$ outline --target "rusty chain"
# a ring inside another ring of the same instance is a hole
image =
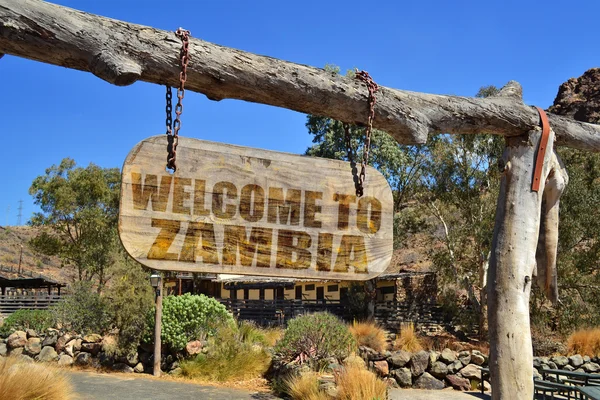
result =
[[[175,122],[172,118],[172,91],[169,85],[166,86],[166,119],[167,131],[166,133],[168,142],[167,147],[168,156],[166,168],[176,172],[176,151],[178,143],[178,136],[181,125],[181,116],[183,109],[182,101],[185,94],[185,83],[187,79],[187,68],[189,60],[189,39],[190,31],[179,28],[175,33],[178,38],[182,41],[182,47],[180,53],[180,57],[181,71],[179,77],[179,86],[177,89],[177,96],[178,100],[175,109]]]
[[[376,100],[375,95],[379,88],[377,84],[373,80],[367,71],[360,71],[356,70],[355,78],[361,80],[366,84],[368,91],[368,97],[369,111],[367,125],[365,131],[365,139],[362,162],[361,163],[361,170],[358,176],[355,176],[355,181],[356,197],[362,197],[364,190],[364,183],[366,176],[366,166],[368,162],[371,141],[372,125],[375,114],[374,108]],[[356,173],[353,157],[353,151],[351,143],[350,130],[350,125],[344,122],[345,140],[347,151],[348,159],[352,166],[353,177]]]

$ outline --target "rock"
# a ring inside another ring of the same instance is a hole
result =
[[[422,375],[417,378],[414,384],[415,389],[416,388],[430,390],[442,390],[445,386],[443,382],[437,379],[425,371]]]
[[[485,362],[485,358],[483,355],[477,354],[472,354],[471,357],[471,362],[475,364],[480,366],[484,364]]]
[[[388,388],[399,388],[399,386],[397,382],[394,378],[388,377],[386,378],[383,379],[383,380],[386,384]]]
[[[543,377],[536,368],[533,368],[533,378],[536,379],[543,379]]]
[[[566,371],[571,371],[571,372],[575,370],[575,368],[574,367],[570,365],[567,365],[562,368],[562,369]]]
[[[135,372],[134,371],[134,369],[128,365],[124,363],[117,363],[112,366],[112,370],[120,372],[131,373]]]
[[[81,352],[76,355],[75,359],[75,363],[76,365],[85,366],[90,366],[92,363],[92,357],[90,353],[82,352]]]
[[[34,359],[31,357],[27,355],[22,354],[18,356],[17,359],[18,360],[22,362],[29,363],[34,363]]]
[[[102,347],[101,343],[97,342],[94,343],[86,342],[81,344],[81,351],[84,352],[90,353],[95,356],[101,351]]]
[[[12,349],[17,348],[24,347],[27,343],[27,336],[26,332],[22,331],[16,331],[7,337],[7,346]]]
[[[581,355],[577,354],[569,357],[569,362],[573,367],[577,368],[583,365],[583,359]]]
[[[579,121],[597,124],[600,123],[600,101],[597,95],[600,89],[600,68],[592,68],[587,71],[580,77],[570,79],[559,87],[558,93],[553,104],[549,109],[551,113],[569,117]]]
[[[65,345],[63,350],[65,354],[66,354],[72,357],[74,356],[74,349],[75,339],[73,339],[70,341]]]
[[[486,392],[486,391],[489,392],[491,391],[491,386],[489,382],[485,381],[482,382],[481,382],[477,385],[477,389],[480,391],[483,384],[483,391]]]
[[[0,343],[0,356],[6,356],[7,354],[7,345],[4,343]]]
[[[111,367],[113,366],[115,362],[113,357],[109,355],[105,352],[100,352],[98,355],[98,361],[102,367]]]
[[[25,346],[25,352],[27,355],[34,356],[38,355],[41,352],[42,348],[41,342],[40,338],[36,337],[32,337],[30,338],[29,338],[26,345]]]
[[[85,335],[83,338],[83,343],[100,343],[102,340],[102,336],[97,334],[88,334],[90,335]]]
[[[481,368],[473,364],[470,364],[465,367],[459,371],[461,375],[465,378],[470,379],[474,379],[478,381],[482,380],[481,379]]]
[[[448,365],[448,373],[451,374],[455,374],[459,371],[464,367],[460,361],[458,360],[457,360],[452,363],[453,364]]]
[[[81,351],[82,341],[82,339],[78,338],[76,338],[74,343],[73,346],[73,351],[76,352],[77,352]]]
[[[153,355],[152,353],[144,352],[140,352],[139,354],[139,358],[141,362],[145,365],[149,365],[153,363]]]
[[[67,333],[59,337],[57,340],[55,347],[56,352],[59,353],[63,352],[64,349],[67,343],[68,343],[73,339],[72,335]]]
[[[420,351],[420,352],[413,354],[411,358],[411,372],[414,377],[420,376],[422,374],[426,371],[429,365],[429,353],[426,351]]]
[[[467,391],[471,390],[471,387],[470,380],[456,375],[447,375],[445,378],[449,385],[450,386],[456,390]]]
[[[144,367],[142,363],[140,361],[133,369],[135,373],[143,373],[144,371]]]
[[[458,359],[460,360],[463,365],[467,366],[471,361],[471,355],[469,351],[460,351],[458,355]]]
[[[374,361],[373,363],[373,367],[376,372],[379,376],[385,377],[389,375],[389,371],[388,362],[384,360],[380,360],[382,361]]]
[[[451,364],[455,362],[456,360],[456,356],[454,351],[448,348],[447,348],[442,351],[442,352],[439,359],[447,364]]]
[[[31,329],[27,329],[26,332],[27,338],[37,338],[38,336],[37,332],[35,330]]]
[[[73,357],[72,357],[68,355],[64,354],[59,357],[58,364],[60,366],[69,366],[73,364],[74,362]]]
[[[177,376],[181,375],[182,371],[182,369],[181,368],[177,368],[169,372],[169,375]]]
[[[401,369],[393,370],[390,375],[394,378],[399,385],[399,386],[404,388],[411,387],[412,385],[412,375],[410,369],[406,368],[399,368]]]
[[[560,368],[562,368],[568,364],[569,362],[568,358],[564,356],[555,356],[550,359]]]
[[[534,357],[533,360],[533,364],[534,368],[539,369],[541,366],[541,361],[539,357]]]
[[[412,354],[409,352],[404,351],[400,350],[393,353],[392,352],[392,356],[387,359],[388,363],[392,366],[392,369],[397,368],[401,368],[403,367],[410,362]]]
[[[438,361],[439,358],[441,353],[436,351],[430,351],[429,356],[429,365],[433,365],[434,363]]]
[[[585,355],[584,357],[583,355],[583,360],[584,364],[587,363],[588,363],[592,360],[591,359],[589,356]]]
[[[448,373],[448,369],[447,365],[443,362],[439,361],[436,361],[431,367],[429,371],[431,375],[439,379],[444,379],[444,378]]]
[[[196,341],[191,341],[187,343],[185,347],[185,351],[188,356],[193,356],[201,353],[202,347],[202,342],[198,340],[194,340]]]
[[[125,356],[122,356],[117,358],[117,362],[122,363],[124,363],[132,367],[136,366],[139,362],[139,357],[137,352],[133,352],[135,353],[130,353]]]
[[[13,357],[17,357],[23,354],[24,350],[24,347],[17,347],[19,348],[14,348],[9,351],[9,356]]]
[[[588,363],[583,364],[582,368],[585,372],[590,373],[594,373],[599,371],[600,369],[600,365],[596,363],[590,362],[586,362]]]
[[[36,357],[35,359],[40,362],[50,362],[55,361],[58,359],[58,355],[55,350],[52,346],[44,346],[41,351]]]
[[[550,361],[549,360],[548,365],[549,369],[558,369],[557,365],[554,362]]]
[[[48,332],[42,342],[42,346],[44,347],[49,346],[55,346],[57,342],[58,336],[58,335],[57,331],[48,331]]]
[[[319,390],[326,393],[330,398],[336,398],[338,394],[338,390],[335,383],[335,379],[333,375],[321,375],[318,380]]]

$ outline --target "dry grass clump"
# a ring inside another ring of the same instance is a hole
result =
[[[395,350],[402,350],[410,352],[417,352],[423,349],[423,347],[417,334],[415,330],[413,322],[403,323],[401,326],[399,334],[398,334],[393,346]]]
[[[20,361],[12,357],[0,358],[0,399],[23,400],[68,400],[73,398],[72,387],[66,376],[61,372],[44,365]]]
[[[387,387],[386,383],[378,379],[375,374],[363,368],[352,366],[346,366],[341,373],[337,374],[336,381],[338,388],[338,399],[343,400],[382,400],[386,399]]]
[[[285,332],[283,328],[273,327],[271,328],[262,329],[265,340],[265,342],[268,346],[273,347],[283,336]]]
[[[284,381],[285,390],[292,400],[328,400],[329,398],[324,391],[319,390],[318,374],[312,371],[291,376]]]
[[[349,329],[359,346],[366,346],[379,352],[385,350],[387,346],[385,331],[374,322],[360,322],[354,321],[352,325]]]
[[[569,354],[578,354],[592,356],[590,357],[600,355],[600,328],[592,328],[590,329],[579,330],[572,333],[567,340],[567,345]]]

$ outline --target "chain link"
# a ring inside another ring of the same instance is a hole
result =
[[[171,89],[167,84],[167,92],[166,97],[167,103],[166,108],[167,116],[166,120],[167,126],[167,136],[168,140],[167,149],[168,154],[167,159],[167,168],[176,171],[176,151],[178,143],[178,135],[181,128],[181,116],[183,109],[182,101],[185,95],[185,83],[187,79],[187,68],[189,60],[189,39],[190,31],[179,28],[175,34],[182,42],[182,47],[180,53],[180,57],[181,71],[179,77],[179,86],[177,89],[177,96],[178,100],[175,109],[176,116],[174,122],[172,119],[172,94]]]
[[[356,194],[357,197],[362,197],[364,190],[364,183],[366,176],[366,166],[368,163],[371,141],[372,125],[375,114],[374,106],[376,101],[375,94],[379,88],[367,71],[356,71],[355,78],[362,81],[366,84],[368,91],[368,97],[369,111],[367,125],[365,131],[365,140],[363,153],[363,157],[361,163],[361,170],[358,176],[356,176],[356,167],[353,158],[353,151],[351,143],[350,130],[350,125],[344,122],[345,140],[347,149],[348,159],[351,164],[354,178]]]

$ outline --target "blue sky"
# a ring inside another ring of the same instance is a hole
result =
[[[317,67],[336,63],[343,71],[356,67],[367,70],[381,86],[432,93],[471,96],[483,85],[501,86],[511,79],[523,84],[525,101],[545,108],[552,104],[560,84],[570,78],[579,76],[587,69],[600,66],[600,30],[597,19],[600,14],[600,2],[595,0],[549,1],[422,0],[404,1],[243,1],[67,0],[53,0],[59,4],[100,15],[167,30],[175,30],[181,26],[191,31],[193,36],[218,44]],[[145,83],[124,87],[113,86],[88,73],[65,69],[7,55],[0,60],[0,79],[3,89],[0,105],[3,126],[2,185],[0,192],[0,225],[16,225],[19,200],[23,200],[23,224],[36,209],[27,190],[34,178],[66,156],[85,166],[91,162],[104,167],[120,167],[128,151],[141,140],[152,135],[164,133],[164,87]],[[189,92],[185,99],[181,135],[229,143],[302,154],[312,141],[304,125],[305,115],[284,109],[232,100],[213,102],[201,94]]]

